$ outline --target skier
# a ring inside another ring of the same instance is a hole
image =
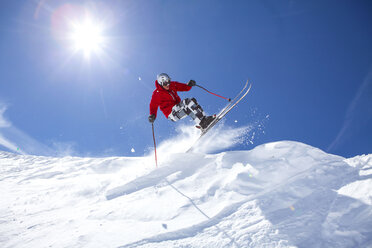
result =
[[[155,82],[156,89],[153,92],[150,104],[150,114],[148,118],[149,122],[152,123],[154,122],[157,116],[158,106],[164,114],[166,118],[171,120],[175,122],[186,117],[187,115],[191,117],[195,122],[197,128],[204,129],[208,127],[208,125],[217,117],[214,115],[210,116],[206,116],[206,115],[201,107],[197,102],[195,98],[181,100],[177,93],[179,91],[188,91],[197,84],[194,80],[190,80],[187,84],[181,83],[175,81],[171,81],[171,79],[166,73],[162,73],[157,76],[157,80]]]

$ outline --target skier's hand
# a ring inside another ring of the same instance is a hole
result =
[[[152,115],[149,116],[148,119],[150,123],[153,123],[155,121],[156,117],[153,113]]]
[[[194,80],[190,80],[187,84],[188,86],[192,87],[196,85],[196,82]]]

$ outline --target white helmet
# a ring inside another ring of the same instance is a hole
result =
[[[161,74],[157,75],[157,80],[160,85],[163,86],[169,85],[171,81],[171,78],[165,73],[159,73]]]

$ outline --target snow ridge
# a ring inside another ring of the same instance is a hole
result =
[[[72,157],[56,158],[29,156],[0,152],[0,192],[5,200],[0,202],[0,247],[200,247],[372,247],[372,154],[348,159],[326,153],[318,149],[298,142],[282,141],[259,146],[252,150],[205,154],[201,153],[187,154],[183,153],[171,154],[163,161],[158,169],[154,168],[152,157],[124,158],[119,157],[105,158],[84,158]]]

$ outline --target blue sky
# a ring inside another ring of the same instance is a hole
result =
[[[68,154],[84,156],[141,156],[152,147],[151,125],[147,121],[149,103],[157,73],[166,72],[175,80],[183,82],[193,79],[208,89],[229,97],[237,93],[248,77],[253,83],[252,93],[228,117],[224,125],[235,128],[250,124],[253,128],[247,138],[249,142],[244,142],[231,149],[251,149],[259,144],[282,140],[293,140],[303,142],[331,153],[348,157],[372,152],[372,15],[372,4],[368,1],[193,1],[110,1],[18,1],[1,2],[0,15],[0,149],[39,155]],[[105,41],[100,51],[87,57],[83,51],[72,51],[70,42],[64,37],[68,31],[65,20],[78,18],[85,11],[89,11],[96,21],[104,24],[102,31]],[[215,113],[226,103],[194,87],[190,92],[180,94],[181,98],[196,97],[207,113]],[[174,136],[176,126],[189,121],[173,124],[160,114],[155,123],[158,142]]]

